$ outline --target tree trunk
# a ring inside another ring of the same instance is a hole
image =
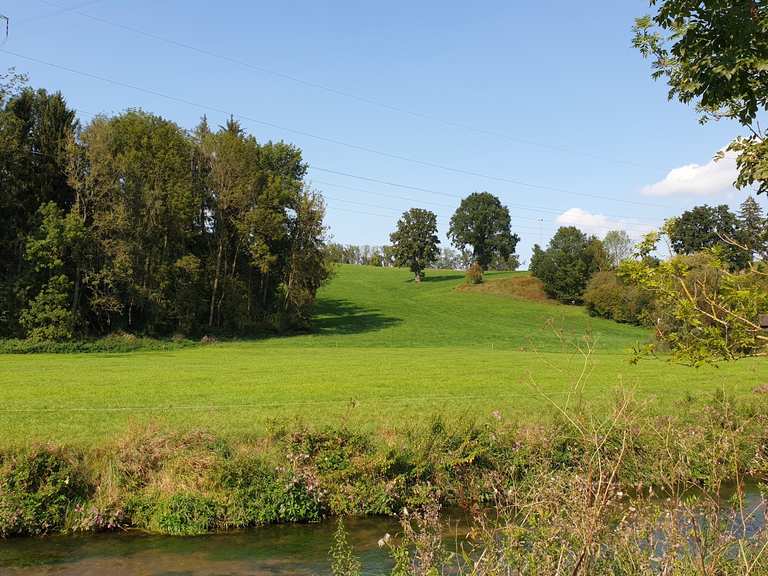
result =
[[[75,270],[75,279],[73,295],[71,312],[74,318],[77,310],[79,300],[80,284],[80,268],[78,265]]]
[[[219,242],[215,274],[211,298],[209,314],[209,327],[213,326],[214,315],[215,309],[216,295],[218,288],[220,278],[223,244],[223,239],[220,237]]]

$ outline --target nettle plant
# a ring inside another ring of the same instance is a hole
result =
[[[721,248],[717,247],[690,255],[678,255],[660,263],[651,257],[665,232],[663,230],[648,234],[638,246],[637,258],[623,262],[618,272],[623,279],[652,293],[656,302],[657,316],[654,320],[657,341],[639,352],[651,353],[667,347],[675,360],[694,365],[764,355],[768,352],[768,333],[760,326],[760,317],[768,312],[768,268],[762,261],[740,271],[731,271]]]

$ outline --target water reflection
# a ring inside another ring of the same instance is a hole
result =
[[[328,556],[335,523],[304,526],[276,526],[204,537],[176,538],[146,535],[137,533],[16,539],[0,542],[0,573],[9,576],[90,576],[117,575],[170,576],[319,575],[330,574]],[[362,558],[366,574],[387,574],[390,564],[387,553],[378,548],[377,541],[387,532],[397,532],[397,522],[392,519],[351,519],[346,522],[351,543]]]

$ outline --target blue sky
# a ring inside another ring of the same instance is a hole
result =
[[[608,228],[623,227],[635,235],[690,206],[707,202],[738,204],[747,193],[732,190],[733,162],[708,165],[713,155],[741,131],[730,122],[699,126],[694,109],[667,100],[665,84],[650,80],[649,66],[631,46],[632,18],[650,11],[645,0],[574,2],[539,0],[471,3],[454,1],[388,2],[283,0],[275,2],[176,0],[5,0],[0,12],[10,17],[10,36],[0,50],[0,68],[12,66],[28,74],[32,85],[63,92],[71,106],[88,113],[117,113],[129,107],[146,109],[191,129],[205,112],[212,125],[223,124],[230,112],[259,140],[288,140],[300,146],[311,167],[311,182],[327,196],[329,226],[336,242],[364,244],[385,244],[400,212],[415,205],[437,211],[442,238],[461,196],[487,189],[510,206],[514,230],[522,237],[518,252],[527,261],[532,244],[548,239],[560,223],[573,223],[601,235]],[[121,82],[110,83],[72,70]]]

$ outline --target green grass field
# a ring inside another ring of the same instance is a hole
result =
[[[426,281],[416,285],[407,271],[344,265],[318,298],[315,334],[190,348],[169,352],[137,352],[126,354],[0,355],[0,442],[5,445],[47,440],[87,445],[105,442],[131,425],[150,422],[177,428],[207,428],[226,435],[260,434],[271,422],[302,421],[313,426],[345,422],[366,427],[397,427],[423,421],[435,413],[451,417],[488,417],[495,409],[507,417],[530,421],[553,414],[552,401],[563,402],[584,371],[583,398],[603,405],[611,402],[620,387],[635,389],[638,399],[650,401],[653,411],[697,410],[717,388],[745,399],[753,397],[753,388],[768,381],[765,361],[753,360],[696,369],[651,359],[631,366],[629,350],[650,337],[646,330],[589,317],[582,308],[520,300],[500,295],[457,291],[464,278],[460,273],[431,271]],[[595,344],[587,365],[576,344],[585,350],[585,336]],[[490,281],[510,274],[490,274]]]

